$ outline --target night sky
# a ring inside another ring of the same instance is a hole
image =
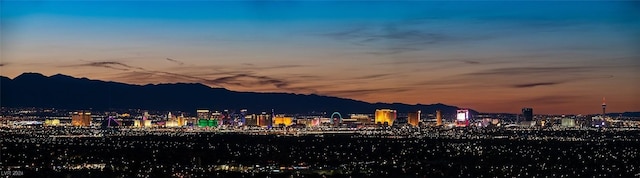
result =
[[[443,103],[475,109],[482,112],[505,112],[518,113],[522,107],[533,107],[535,113],[565,114],[588,114],[601,112],[602,96],[607,98],[608,112],[640,111],[640,2],[632,1],[397,1],[390,2],[380,1],[200,1],[180,2],[164,1],[4,1],[0,2],[1,37],[0,75],[12,78],[24,72],[36,72],[51,75],[59,73],[79,77],[136,84],[194,82],[239,91],[309,93],[349,98],[371,102],[400,102],[410,104]]]

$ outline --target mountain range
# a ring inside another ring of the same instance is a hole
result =
[[[29,107],[52,108],[79,110],[139,109],[152,110],[177,110],[189,112],[193,112],[197,109],[233,110],[248,109],[251,113],[275,110],[278,113],[319,113],[323,112],[358,113],[373,113],[376,109],[385,108],[394,109],[401,113],[413,112],[420,110],[424,113],[433,113],[437,110],[441,110],[443,114],[454,115],[458,107],[438,103],[427,105],[419,104],[413,105],[398,103],[371,103],[350,99],[312,94],[239,92],[220,88],[214,88],[198,83],[152,84],[142,85],[137,85],[106,81],[92,80],[85,78],[77,78],[60,74],[47,76],[37,73],[24,73],[12,79],[0,75],[0,107]],[[469,110],[473,115],[478,113],[473,110]]]

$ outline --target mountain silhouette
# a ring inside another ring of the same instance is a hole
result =
[[[310,94],[240,92],[232,91],[222,88],[213,88],[197,83],[158,84],[136,85],[79,78],[58,74],[48,77],[38,73],[24,73],[12,79],[0,75],[0,107],[29,107],[54,108],[76,110],[90,109],[95,110],[124,109],[167,110],[177,110],[191,112],[202,108],[218,110],[228,109],[233,110],[248,109],[250,113],[255,113],[274,110],[278,113],[316,113],[325,112],[330,113],[334,112],[347,113],[373,113],[375,109],[386,108],[394,109],[401,113],[413,112],[420,110],[424,113],[433,113],[437,110],[441,110],[443,114],[454,115],[458,107],[441,104],[421,105],[411,105],[399,103],[371,103],[350,99]],[[477,113],[471,109],[471,113]]]

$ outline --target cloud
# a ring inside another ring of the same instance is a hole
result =
[[[176,63],[180,65],[184,65],[184,62],[179,61],[171,58],[166,58],[166,60],[172,62]]]
[[[517,88],[528,88],[540,86],[544,86],[557,85],[563,83],[561,82],[539,82],[535,83],[530,83],[520,84],[512,85],[512,87]]]
[[[141,69],[143,68],[135,67],[119,62],[113,61],[100,61],[98,62],[89,62],[82,64],[71,65],[61,66],[59,67],[99,67],[103,68],[119,70],[124,71],[128,71],[134,69]]]
[[[268,76],[255,74],[253,71],[257,71],[271,69],[279,69],[299,67],[305,67],[302,65],[283,65],[263,66],[253,67],[253,65],[246,65],[243,67],[226,67],[222,69],[217,69],[221,72],[210,72],[212,66],[188,67],[183,67],[173,71],[184,71],[182,72],[170,72],[153,70],[126,64],[122,62],[112,61],[91,61],[80,64],[68,65],[60,67],[98,67],[126,71],[126,73],[116,74],[112,79],[142,84],[165,82],[191,82],[200,83],[216,87],[241,87],[259,90],[272,87],[281,91],[306,92],[317,92],[316,90],[303,86],[298,86],[292,87],[290,82],[297,78],[306,79],[316,77],[307,75],[306,76],[288,75],[286,80]]]
[[[461,62],[468,64],[480,64],[481,62],[469,60],[462,60]]]
[[[454,58],[450,59],[435,59],[437,60],[431,59],[411,59],[395,60],[391,62],[387,62],[377,63],[379,65],[397,65],[412,64],[410,65],[417,64],[435,64],[450,63],[453,65],[449,65],[439,66],[440,67],[450,67],[461,66],[458,64],[469,64],[473,65],[478,64],[495,64],[504,63],[506,62],[502,62],[496,61],[492,59],[483,59],[479,58],[473,59],[459,59]]]
[[[284,88],[290,84],[283,80],[273,78],[265,76],[258,76],[247,74],[236,74],[238,75],[227,76],[214,79],[210,80],[205,80],[209,83],[220,85],[224,84],[231,85],[247,87],[252,87],[264,85],[272,85],[278,88]]]
[[[524,75],[543,74],[547,75],[548,74],[556,74],[560,73],[564,74],[577,73],[583,73],[591,71],[598,68],[594,67],[574,66],[576,67],[514,67],[502,68],[492,69],[476,72],[465,74],[470,76],[485,75],[485,76],[490,75],[494,76],[497,75],[503,76],[510,75]]]

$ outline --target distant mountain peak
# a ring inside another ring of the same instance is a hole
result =
[[[52,78],[65,79],[75,79],[77,78],[68,75],[60,74],[56,74],[51,76],[48,78]],[[86,79],[85,77],[84,79]]]
[[[48,77],[44,75],[39,73],[30,72],[26,72],[24,73],[23,73],[14,78],[15,81],[15,79],[24,78],[44,78]]]

